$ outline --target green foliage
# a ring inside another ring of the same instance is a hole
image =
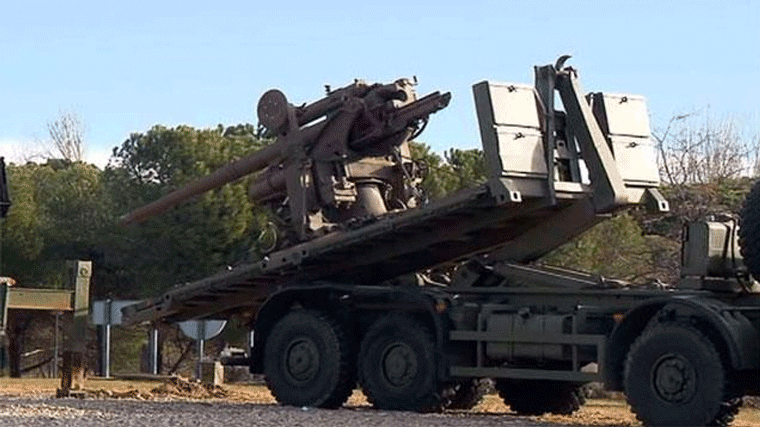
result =
[[[631,214],[623,213],[609,220],[601,222],[575,239],[565,244],[543,257],[542,262],[546,264],[592,272],[608,277],[634,281],[652,278],[667,280],[673,279],[666,270],[669,265],[670,256],[679,249],[677,242],[656,236],[644,236],[637,220]]]
[[[422,189],[429,199],[437,199],[467,187],[471,187],[486,181],[483,152],[481,150],[475,149],[466,150],[452,149],[445,153],[445,159],[432,151],[429,145],[413,142],[410,145],[411,154],[413,159],[425,165],[428,172],[421,184]]]
[[[26,287],[38,286],[59,287],[64,283],[64,259],[91,258],[93,245],[100,239],[99,230],[111,220],[110,203],[101,179],[101,172],[93,165],[77,162],[52,160],[42,165],[31,163],[19,166],[11,165],[8,169],[8,178],[13,205],[3,225],[3,257],[2,274],[14,277]]]
[[[476,149],[463,150],[451,148],[444,154],[447,162],[451,167],[454,173],[455,179],[455,189],[460,189],[473,186],[484,183],[487,179],[486,175],[485,158],[482,150]]]
[[[44,166],[31,163],[20,167],[12,165],[8,166],[7,172],[9,184],[9,192],[12,198],[12,207],[2,225],[3,245],[3,254],[12,254],[22,260],[33,260],[39,255],[43,248],[44,242],[41,232],[43,220],[37,200],[36,181],[35,177]],[[2,274],[7,274],[4,268]]]
[[[135,326],[127,328],[117,326],[111,329],[111,371],[114,375],[141,372],[140,366],[142,355],[148,341],[149,328],[142,326]]]
[[[210,191],[140,224],[124,228],[116,225],[118,217],[261,147],[264,143],[254,136],[255,128],[249,124],[198,130],[187,126],[168,128],[157,126],[144,133],[134,133],[115,151],[109,165],[104,172],[92,165],[64,160],[53,160],[41,165],[33,163],[8,167],[9,184],[13,205],[2,225],[3,247],[2,274],[14,277],[24,286],[61,286],[64,281],[64,259],[88,259],[94,262],[94,297],[130,298],[152,296],[172,285],[211,274],[226,266],[244,261],[255,255],[258,218],[254,216],[247,198],[247,186],[244,180]]]
[[[114,292],[127,296],[145,296],[154,295],[171,285],[203,277],[215,272],[226,265],[232,265],[249,259],[255,246],[255,221],[247,196],[246,179],[207,192],[162,214],[149,218],[143,223],[112,231],[120,237],[106,251],[104,268],[108,269]],[[157,126],[142,134],[132,134],[115,152],[111,163],[104,173],[104,179],[120,213],[129,212],[221,167],[261,147],[263,143],[254,137],[252,125],[242,125],[238,127],[197,130],[187,126],[168,128]]]

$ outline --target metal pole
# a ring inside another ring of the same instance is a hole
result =
[[[103,377],[110,378],[110,341],[111,341],[112,303],[112,299],[106,299],[104,306],[105,313],[104,314],[105,321],[103,338],[102,373]]]
[[[202,364],[205,340],[199,338],[198,343],[198,354],[197,369],[196,376],[197,374],[197,379],[202,380]]]
[[[198,350],[197,375],[197,379],[202,381],[202,364],[204,353],[204,346],[205,342],[204,338],[206,333],[206,321],[202,320],[197,321],[198,341]]]
[[[158,328],[154,327],[151,332],[150,338],[151,356],[151,373],[154,375],[158,375]]]
[[[252,328],[249,332],[248,336],[248,340],[249,356],[252,356],[253,352],[254,342],[255,344],[254,335],[255,332]]]
[[[55,312],[54,317],[55,315],[55,329],[54,349],[53,368],[53,372],[52,377],[57,379],[58,375],[59,353],[59,325],[61,312]]]

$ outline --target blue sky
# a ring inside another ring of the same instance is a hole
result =
[[[261,93],[274,86],[283,90],[294,104],[320,98],[325,84],[344,85],[356,78],[382,82],[416,74],[420,92],[452,91],[451,107],[435,115],[421,139],[439,152],[451,147],[472,148],[480,145],[470,86],[483,79],[532,83],[532,66],[552,63],[561,54],[570,53],[586,90],[634,93],[648,97],[653,126],[663,126],[672,115],[707,107],[714,117],[735,119],[753,135],[760,131],[760,0],[554,1],[386,1],[375,4],[354,1],[280,2],[191,1],[173,2],[133,0],[126,2],[74,1],[19,1],[3,4],[0,22],[0,154],[16,158],[39,148],[35,143],[46,139],[45,124],[55,118],[61,109],[75,109],[86,123],[88,159],[102,165],[112,147],[120,145],[131,132],[145,131],[155,124],[205,127],[255,121],[254,108]]]

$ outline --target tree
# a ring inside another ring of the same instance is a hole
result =
[[[29,163],[19,166],[11,165],[8,169],[9,184],[14,203],[6,219],[2,224],[3,232],[2,246],[4,255],[2,273],[16,278],[23,286],[30,287],[42,285],[46,287],[59,286],[64,283],[64,260],[69,259],[89,259],[100,238],[99,232],[110,220],[110,203],[101,182],[101,171],[94,166],[79,162],[51,160],[44,164]]]
[[[749,136],[739,131],[735,120],[716,121],[707,113],[696,112],[672,117],[663,131],[652,133],[658,145],[661,178],[665,185],[664,191],[671,200],[671,205],[681,220],[691,220],[710,214],[718,213],[737,212],[746,191],[747,178],[756,172],[760,143],[759,135]]]
[[[84,138],[85,130],[85,124],[79,115],[74,111],[61,110],[57,119],[47,123],[47,128],[50,138],[51,143],[62,159],[73,161],[83,161],[85,152]]]
[[[759,136],[740,131],[737,120],[715,120],[706,110],[672,117],[664,128],[652,134],[657,143],[663,192],[670,203],[671,210],[670,214],[653,218],[643,218],[642,225],[645,231],[678,240],[684,223],[715,214],[737,214],[745,195],[749,191],[750,177],[756,172],[760,142]]]
[[[622,213],[593,227],[571,241],[559,247],[542,258],[541,263],[596,273],[608,277],[637,282],[642,282],[652,279],[658,279],[669,283],[677,278],[678,261],[672,257],[672,253],[678,253],[678,243],[670,239],[659,236],[644,235],[637,218],[628,213]]]
[[[446,161],[451,167],[455,176],[455,187],[457,190],[462,188],[471,187],[484,183],[487,179],[486,174],[485,159],[483,151],[479,149],[471,149],[463,150],[453,148],[444,153]]]
[[[760,142],[757,135],[749,137],[738,131],[736,121],[732,120],[715,121],[708,112],[703,114],[698,112],[674,116],[669,121],[664,130],[653,133],[660,155],[661,177],[668,186],[701,185],[719,185],[729,180],[733,180],[753,172],[757,167],[757,158]],[[701,123],[697,122],[701,115]]]
[[[106,251],[104,268],[108,269],[113,291],[124,297],[147,296],[154,295],[172,285],[204,277],[224,267],[249,260],[256,256],[258,224],[247,198],[247,178],[210,191],[159,215],[147,219],[144,223],[122,228],[113,226],[109,232],[118,237]],[[114,149],[113,162],[104,171],[105,183],[113,197],[116,211],[123,214],[154,200],[261,147],[265,143],[255,138],[253,125],[198,130],[185,125],[172,128],[156,126],[144,133],[134,133],[119,147]]]
[[[423,143],[413,142],[410,145],[411,154],[413,159],[423,164],[428,171],[421,184],[422,189],[429,199],[438,199],[461,189],[485,182],[486,178],[483,152],[478,149],[463,150],[459,149],[451,149],[444,153],[444,158],[431,151],[431,147]]]

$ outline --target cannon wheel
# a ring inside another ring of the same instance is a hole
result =
[[[279,402],[286,405],[331,408],[340,407],[348,398],[352,392],[355,381],[350,346],[342,327],[335,321],[323,313],[313,310],[296,310],[286,315],[275,324],[266,340],[264,352],[264,372],[268,388]]]
[[[500,396],[506,404],[510,406],[511,410],[520,415],[541,415],[547,413],[568,415],[578,410],[585,402],[585,398],[579,385],[574,383],[548,380],[497,380],[496,387]]]
[[[646,425],[692,426],[701,425],[726,426],[731,422],[738,409],[740,399],[732,398],[730,385],[719,353],[715,346],[701,331],[690,325],[678,323],[666,323],[649,326],[631,347],[625,364],[624,385],[628,401],[638,418]]]
[[[359,379],[369,402],[379,409],[394,410],[407,410],[423,412],[440,411],[443,405],[436,374],[435,344],[432,336],[426,327],[416,320],[396,314],[391,314],[381,318],[370,327],[362,341],[359,354]]]

